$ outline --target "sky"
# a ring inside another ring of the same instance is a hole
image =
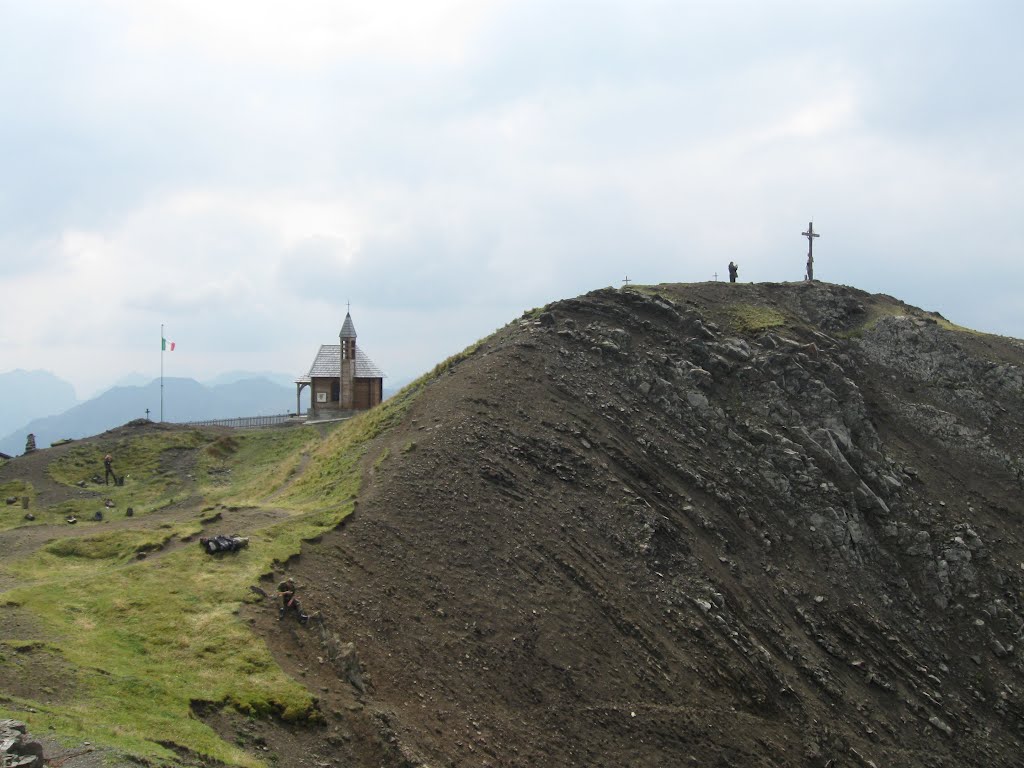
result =
[[[977,330],[1024,338],[1024,215],[1023,3],[979,0],[706,0],[297,0],[293,3],[223,0],[0,0],[0,371],[46,369],[71,382],[83,399],[132,374],[160,376],[160,330],[177,348],[163,355],[164,374],[207,380],[232,369],[305,374],[321,344],[336,343],[349,301],[361,346],[395,384],[413,377],[534,307],[606,286],[723,280],[729,260],[738,263],[740,281],[798,281],[804,274],[807,223],[815,221],[815,278],[891,295]]]

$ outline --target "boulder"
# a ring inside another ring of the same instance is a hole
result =
[[[9,719],[0,720],[0,764],[6,768],[42,768],[45,763],[43,746],[38,742],[34,740],[28,735],[26,724],[20,721]]]

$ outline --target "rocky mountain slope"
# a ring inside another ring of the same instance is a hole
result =
[[[326,723],[309,729],[282,728],[261,741],[271,750],[293,745],[282,765],[579,766],[1007,766],[1020,764],[1024,685],[1021,662],[1024,558],[1021,497],[1024,354],[1022,342],[972,333],[888,297],[821,283],[752,285],[713,283],[597,292],[547,306],[504,328],[426,387],[400,425],[378,439],[366,456],[366,479],[355,514],[289,564],[307,602],[359,652],[365,691],[339,692],[310,633],[283,629],[268,610],[251,616],[284,666],[322,695]],[[226,736],[243,740],[245,724],[219,723]]]

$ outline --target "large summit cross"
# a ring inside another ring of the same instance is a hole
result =
[[[813,280],[813,239],[821,236],[813,231],[813,221],[809,223],[807,231],[801,233],[803,236],[808,238],[809,243],[809,247],[805,280]]]

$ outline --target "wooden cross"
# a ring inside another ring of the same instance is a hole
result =
[[[718,275],[717,270],[714,274],[714,281],[718,282]]]
[[[812,254],[813,248],[813,238],[820,237],[820,234],[813,232],[813,222],[809,222],[808,229],[807,231],[800,233],[804,236],[808,238],[809,242],[809,256],[813,255]]]
[[[809,223],[807,231],[801,233],[803,237],[808,237],[809,245],[806,280],[813,280],[813,239],[821,236],[813,231],[813,221]]]
[[[625,287],[628,287],[630,280],[627,275],[624,279],[623,282]]]

